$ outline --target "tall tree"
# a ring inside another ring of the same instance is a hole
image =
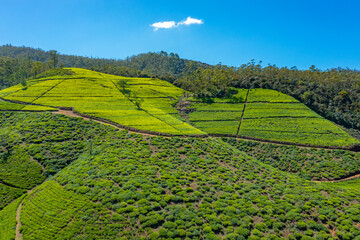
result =
[[[51,50],[50,49],[49,54],[50,62],[49,60],[50,65],[54,66],[53,67],[53,68],[57,68],[56,67],[58,63],[59,53],[55,50]]]

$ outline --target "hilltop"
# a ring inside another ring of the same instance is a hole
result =
[[[159,78],[175,84],[176,86],[189,91],[193,94],[205,97],[223,97],[228,94],[231,87],[248,89],[259,88],[276,90],[289,95],[307,106],[321,116],[344,127],[355,136],[360,137],[360,76],[359,71],[346,68],[333,68],[325,70],[320,70],[313,65],[308,69],[299,70],[294,66],[290,68],[286,67],[280,67],[273,65],[263,66],[260,60],[257,64],[254,60],[241,66],[211,65],[181,58],[175,53],[168,53],[163,51],[156,53],[146,53],[129,57],[124,60],[94,58],[60,54],[56,50],[47,51],[26,47],[16,47],[9,45],[0,46],[0,90],[25,81],[29,78],[38,78],[40,73],[51,75],[59,75],[62,67],[79,67],[114,75],[130,77],[150,77]],[[57,66],[61,68],[52,69]]]
[[[70,67],[85,68],[110,73],[123,76],[130,76],[135,77],[140,74],[145,76],[158,77],[169,79],[173,81],[176,77],[184,71],[185,66],[190,60],[181,58],[175,53],[169,53],[162,51],[158,53],[153,52],[138,54],[139,55],[130,56],[123,60],[117,59],[110,59],[87,57],[62,54],[58,54],[58,63],[64,67]],[[49,62],[51,52],[28,47],[19,47],[8,45],[4,45],[0,47],[0,57],[8,57],[18,59],[28,59],[32,61],[45,63]],[[198,61],[194,61],[198,67],[209,67],[210,65]]]

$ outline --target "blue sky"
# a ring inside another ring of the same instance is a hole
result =
[[[24,45],[47,50],[55,49],[62,53],[94,57],[122,59],[128,56],[151,51],[164,51],[178,53],[181,57],[216,64],[220,62],[227,65],[238,66],[253,59],[263,61],[263,65],[270,63],[279,66],[296,66],[301,69],[306,69],[312,64],[322,69],[339,66],[360,69],[360,1],[301,0],[295,1],[244,0],[232,1],[178,1],[98,0],[0,0],[0,44]],[[203,24],[182,24],[170,29],[155,29],[152,24],[164,21],[183,22],[189,17],[203,21]]]

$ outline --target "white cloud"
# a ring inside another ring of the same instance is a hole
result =
[[[198,24],[202,24],[204,23],[203,20],[199,19],[195,19],[195,18],[188,17],[187,19],[178,23],[178,25],[185,25]]]
[[[152,25],[149,25],[154,28],[154,31],[156,31],[161,28],[161,29],[165,29],[176,28],[180,26],[181,25],[188,25],[186,26],[193,24],[203,24],[204,22],[204,21],[200,19],[190,18],[192,17],[187,17],[187,19],[176,23],[175,21],[166,21],[153,23]]]
[[[157,22],[152,24],[151,27],[154,27],[155,32],[156,31],[161,28],[167,29],[175,27],[176,25],[175,21],[165,21],[161,22]]]

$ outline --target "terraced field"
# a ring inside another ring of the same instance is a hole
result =
[[[18,103],[7,102],[2,100],[0,100],[0,111],[14,110],[19,111],[55,111],[58,109],[54,108],[45,106],[31,105],[18,104]]]
[[[238,136],[243,138],[309,145],[341,147],[351,146],[360,142],[329,121],[323,118],[292,97],[273,90],[263,89],[238,89],[238,93],[231,99],[213,99],[214,103],[209,104],[201,102],[193,98],[187,98],[191,103],[192,112],[188,114],[189,123],[180,117],[179,113],[175,106],[180,98],[184,95],[184,91],[167,82],[158,79],[140,78],[128,78],[110,75],[78,68],[70,68],[76,74],[72,75],[50,77],[28,81],[26,87],[19,85],[0,91],[0,98],[19,102],[13,103],[0,101],[0,110],[43,111],[51,111],[58,107],[74,107],[77,112],[100,118],[135,129],[155,133],[162,133],[181,136],[213,134]]]
[[[19,85],[0,91],[0,96],[5,99],[25,102],[50,107],[74,107],[78,112],[102,118],[127,126],[142,130],[167,133],[175,135],[201,135],[205,133],[180,120],[177,110],[173,106],[184,91],[165,81],[156,79],[134,78],[127,78],[110,75],[82,69],[72,68],[75,74],[71,76],[59,76],[28,81],[28,86],[25,88]],[[23,107],[16,105],[10,106],[3,104],[6,110],[13,108],[17,110],[41,110],[41,106],[29,106]],[[122,91],[119,81],[125,81],[127,85],[127,90],[133,94],[134,98],[130,98],[125,94]],[[136,99],[142,99],[141,109],[138,109],[135,103]]]
[[[289,96],[273,90],[263,89],[250,89],[244,99],[244,90],[240,90],[240,94],[244,100],[242,103],[232,103],[214,99],[216,103],[203,103],[189,99],[193,101],[190,107],[193,111],[189,115],[189,119],[192,124],[205,132],[210,134],[231,135],[282,142],[286,142],[309,145],[332,146],[349,146],[360,142],[348,134],[336,125],[320,116],[295,99]]]

